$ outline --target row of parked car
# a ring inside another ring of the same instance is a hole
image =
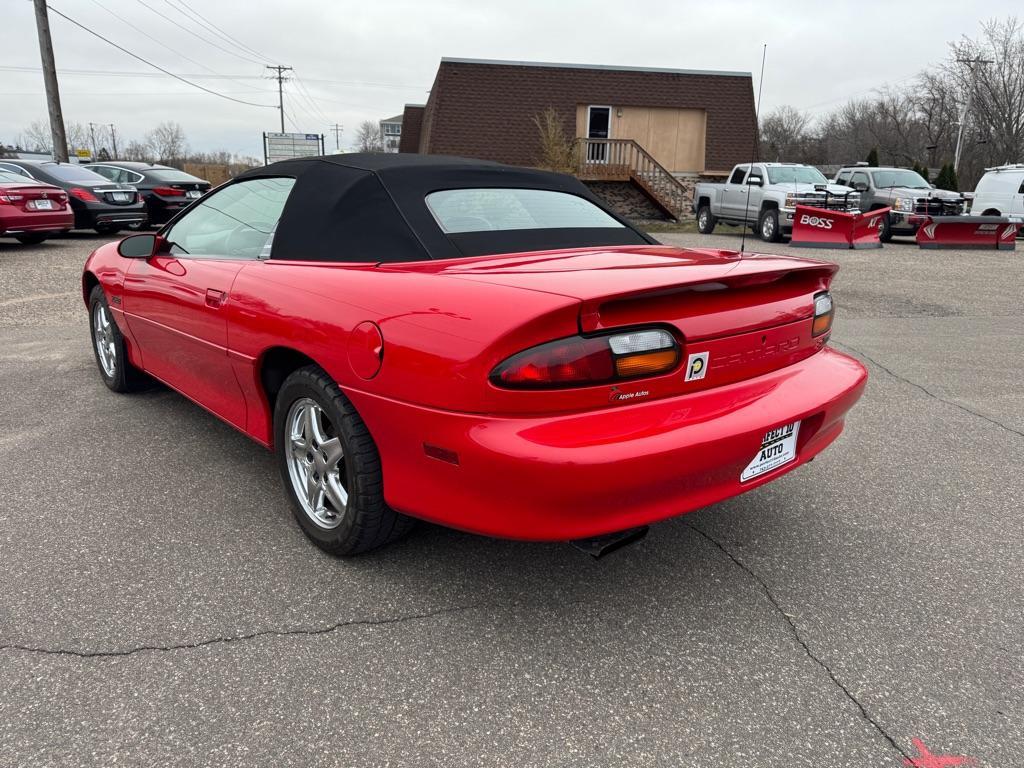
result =
[[[1024,217],[1024,164],[1008,165],[988,169],[971,196],[937,189],[915,171],[894,167],[870,167],[863,163],[841,168],[831,182],[813,166],[787,163],[746,163],[735,166],[725,183],[700,183],[695,187],[693,207],[700,232],[710,234],[718,223],[753,226],[764,241],[777,241],[791,233],[796,204],[850,212],[891,208],[882,225],[880,240],[887,243],[894,235],[915,235],[917,225],[910,220],[913,215],[956,216],[969,212],[982,215]]]
[[[91,229],[104,234],[114,234],[125,228],[137,229],[162,225],[184,207],[207,192],[211,186],[209,182],[169,166],[125,161],[79,164],[34,160],[0,158],[0,237],[13,237],[25,244],[37,244],[52,236],[73,229]]]

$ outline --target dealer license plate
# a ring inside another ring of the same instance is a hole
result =
[[[52,201],[47,199],[41,199],[39,200],[33,201],[29,207],[33,208],[36,210],[52,210],[53,206]]]
[[[112,193],[112,199],[116,202],[126,202],[130,200],[130,193],[126,192],[116,192],[116,191]]]
[[[188,190],[186,193],[186,197],[190,199],[195,199],[199,198],[202,194],[200,190]]]
[[[782,466],[796,459],[796,446],[800,422],[795,422],[770,431],[764,436],[760,449],[753,459],[743,471],[740,478],[741,482],[745,482]]]

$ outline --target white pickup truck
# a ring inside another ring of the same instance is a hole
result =
[[[852,188],[830,182],[814,167],[800,164],[763,162],[736,165],[725,183],[698,183],[695,188],[693,206],[700,233],[710,234],[718,223],[754,227],[763,241],[776,242],[792,232],[794,212],[797,204],[850,212],[859,212],[859,193]]]

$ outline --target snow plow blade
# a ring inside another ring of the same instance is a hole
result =
[[[995,216],[920,216],[909,219],[912,224],[917,224],[916,241],[921,248],[932,249],[980,249],[1015,250],[1016,236],[1024,223],[1021,219]]]
[[[890,208],[884,208],[862,213],[850,213],[796,205],[790,245],[801,247],[856,249],[881,248],[880,235],[882,228],[883,217],[888,214]]]

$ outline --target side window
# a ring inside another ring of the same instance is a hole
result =
[[[738,166],[733,172],[729,180],[729,184],[742,184],[744,177],[746,174],[746,168],[742,166]]]
[[[1021,184],[1018,190],[1018,194],[1024,194],[1024,178],[1022,178],[1021,183]]]
[[[292,178],[277,177],[252,179],[233,184],[205,197],[166,233],[173,254],[201,258],[236,259],[255,259],[260,257],[269,242],[294,183]]]
[[[113,181],[117,181],[117,169],[106,166],[88,166],[89,169],[109,180]]]
[[[141,174],[126,170],[124,172],[125,176],[124,181],[131,184],[138,184],[144,181],[145,177]]]
[[[851,186],[863,185],[864,188],[870,188],[869,180],[867,174],[863,172],[857,172],[853,174]]]
[[[850,172],[843,172],[838,175],[836,180],[836,184],[845,186],[849,186],[850,178]]]

